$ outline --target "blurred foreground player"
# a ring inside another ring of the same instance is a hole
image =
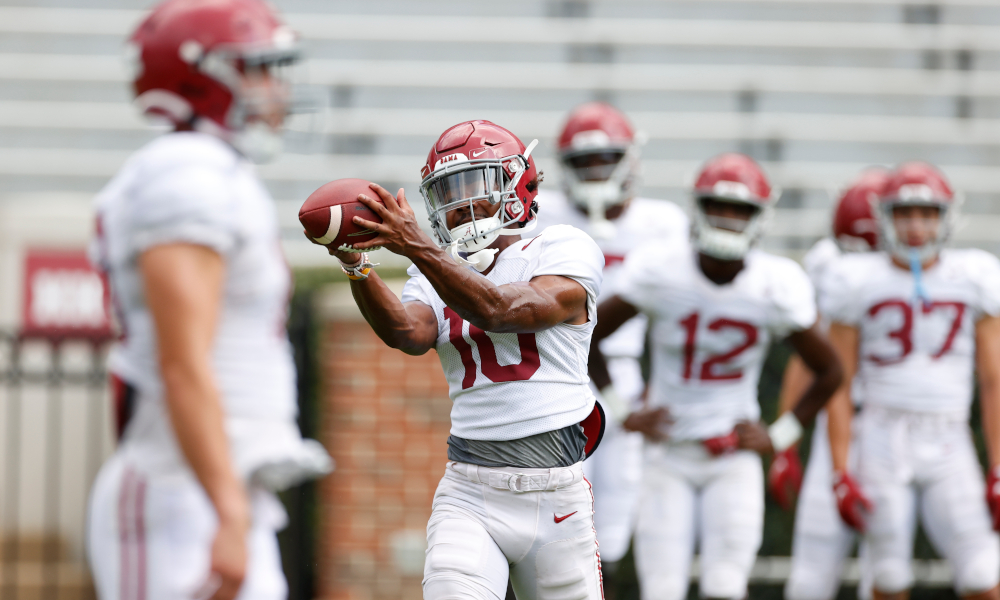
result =
[[[863,518],[876,599],[908,597],[913,581],[911,561],[917,513],[935,549],[952,564],[955,590],[963,598],[997,599],[1000,574],[1000,540],[994,530],[1000,523],[1000,492],[995,474],[1000,458],[1000,260],[981,250],[943,249],[957,215],[957,201],[943,174],[927,163],[907,163],[895,169],[875,210],[886,252],[846,255],[829,268],[820,293],[821,309],[832,322],[829,337],[843,357],[847,382],[856,377],[863,392],[856,436],[859,490],[854,486],[837,490],[842,515]],[[844,384],[829,409],[833,469],[843,474],[847,462],[851,416],[849,386]],[[974,370],[978,377],[984,429],[991,469],[988,493],[968,427]],[[870,514],[857,510],[865,494],[871,502]]]
[[[777,455],[771,465],[768,478],[772,495],[786,511],[791,509],[798,485],[802,483],[802,491],[797,503],[792,551],[791,573],[785,588],[785,597],[789,600],[831,600],[839,591],[844,559],[851,553],[857,531],[845,523],[838,514],[833,464],[831,458],[825,409],[818,415],[812,439],[808,465],[803,483],[797,445]],[[862,173],[839,197],[833,216],[833,236],[820,239],[807,254],[804,261],[807,273],[816,287],[820,286],[824,272],[845,253],[874,251],[878,248],[877,227],[872,210],[891,173],[884,168],[871,168]],[[793,355],[786,368],[780,399],[780,414],[790,410],[812,380],[812,374],[797,355]],[[862,568],[862,597],[870,597],[870,582],[866,582],[869,571],[863,561]],[[859,402],[859,390],[853,389],[852,400]],[[854,471],[854,460],[849,471]]]
[[[437,349],[453,400],[447,469],[435,495],[430,521],[423,587],[425,599],[504,598],[509,578],[519,599],[601,599],[600,561],[593,521],[593,498],[580,463],[598,439],[596,433],[585,434],[580,422],[600,415],[587,376],[586,365],[604,264],[600,250],[586,234],[569,226],[551,227],[538,237],[522,238],[535,224],[535,199],[540,178],[528,149],[511,132],[487,121],[469,121],[450,128],[434,143],[422,172],[421,189],[438,243],[422,232],[401,189],[397,198],[372,185],[384,204],[359,196],[383,220],[381,225],[355,217],[354,222],[379,232],[376,239],[353,246],[360,249],[382,246],[413,261],[401,301],[382,283],[365,256],[336,252],[350,277],[353,294],[367,321],[386,344],[415,356]]]
[[[763,535],[764,486],[760,455],[785,450],[800,439],[803,424],[810,422],[840,383],[841,371],[835,353],[818,329],[812,287],[805,273],[793,261],[751,249],[759,238],[772,208],[771,188],[759,166],[743,154],[724,154],[707,161],[695,183],[691,244],[654,243],[632,252],[626,259],[613,296],[600,305],[594,339],[597,344],[640,312],[648,316],[652,349],[652,373],[648,407],[630,415],[625,425],[643,432],[652,443],[647,446],[634,550],[642,597],[648,600],[673,600],[687,597],[690,567],[696,543],[700,546],[700,595],[705,598],[745,598],[748,577]],[[759,424],[758,379],[772,337],[787,337],[817,377],[795,406],[768,429]],[[595,350],[591,358],[591,376],[601,390],[610,382],[604,357]]]
[[[287,593],[275,532],[283,527],[287,516],[273,492],[330,470],[330,459],[318,443],[301,439],[298,429],[294,364],[284,325],[291,280],[279,246],[279,230],[272,202],[248,157],[263,159],[280,148],[279,130],[288,108],[288,86],[274,71],[297,56],[295,38],[265,3],[255,0],[170,0],[156,7],[129,40],[136,61],[135,100],[147,112],[171,120],[177,131],[159,137],[134,155],[97,197],[98,235],[93,247],[95,260],[109,277],[124,336],[109,358],[110,370],[136,402],[117,451],[102,468],[94,484],[89,507],[88,554],[101,600],[206,598],[283,599]]]
[[[628,252],[641,244],[656,240],[686,241],[689,228],[687,215],[673,202],[636,197],[635,190],[639,173],[639,148],[632,127],[622,113],[608,104],[596,102],[579,106],[570,113],[559,137],[559,150],[564,192],[539,192],[539,231],[553,225],[568,224],[588,233],[599,245],[606,259],[601,299],[607,296]],[[602,391],[599,400],[610,419],[598,454],[584,463],[584,471],[593,488],[595,499],[595,522],[600,543],[606,594],[610,599],[614,589],[612,582],[617,564],[627,552],[632,536],[641,475],[642,434],[622,429],[621,423],[638,405],[645,386],[639,363],[645,341],[646,319],[638,315],[601,343],[601,351],[607,358],[613,386]]]

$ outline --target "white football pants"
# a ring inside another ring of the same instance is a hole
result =
[[[90,500],[88,528],[88,556],[99,600],[193,600],[209,577],[210,551],[217,525],[216,514],[201,485],[189,474],[150,477],[137,470],[119,454],[115,454],[104,464],[95,481]],[[287,584],[283,573],[277,544],[276,531],[284,526],[287,518],[281,504],[273,494],[260,489],[252,489],[253,524],[248,537],[249,562],[238,600],[284,600],[287,596]]]
[[[748,578],[762,539],[764,508],[764,484],[760,456],[753,452],[741,451],[713,458],[700,443],[688,443],[647,445],[643,488],[640,498],[635,538],[636,566],[643,600],[680,600],[687,597],[691,564],[697,542],[700,552],[700,595],[704,598],[743,598],[747,593]]]
[[[425,600],[504,600],[509,577],[518,600],[599,600],[603,597],[598,547],[593,522],[593,497],[579,462],[571,467],[547,469],[489,468],[450,461],[435,494],[427,532],[428,545],[422,590]]]
[[[875,506],[868,520],[865,537],[870,549],[875,589],[889,593],[910,589],[913,583],[911,559],[917,512],[930,540],[938,552],[950,562],[954,573],[954,588],[960,596],[995,588],[1000,580],[1000,539],[993,530],[985,498],[985,484],[966,420],[955,417],[902,411],[867,406],[859,417],[858,450],[860,484]]]
[[[839,592],[845,557],[849,555],[858,536],[856,532],[842,521],[837,508],[833,487],[833,470],[825,409],[817,416],[813,433],[808,464],[797,504],[792,549],[791,572],[785,587],[785,599],[790,600],[832,600]],[[871,599],[871,571],[867,563],[867,548],[859,549],[861,573],[858,595],[862,600]],[[848,470],[854,474],[857,470],[857,449],[852,439]]]
[[[594,518],[601,550],[602,561],[606,563],[619,562],[628,551],[635,526],[638,501],[642,478],[643,448],[643,437],[641,433],[625,431],[620,424],[609,419],[603,439],[597,451],[583,463],[586,477],[593,489],[595,508]],[[631,358],[609,358],[608,366],[616,391],[623,400],[636,407],[644,386],[638,361]]]

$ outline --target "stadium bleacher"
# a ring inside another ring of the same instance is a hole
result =
[[[359,176],[407,189],[416,198],[417,173],[427,147],[441,129],[466,118],[489,118],[542,143],[537,153],[551,185],[558,185],[558,170],[552,159],[553,138],[567,108],[594,97],[609,100],[624,108],[649,139],[645,149],[645,194],[685,202],[684,188],[699,162],[716,151],[744,150],[763,162],[784,191],[769,248],[796,254],[825,232],[830,193],[864,166],[921,158],[940,164],[966,196],[966,225],[957,235],[960,243],[1000,250],[1000,222],[992,214],[1000,192],[1000,169],[995,165],[1000,142],[1000,6],[986,1],[918,3],[792,0],[660,1],[516,1],[499,4],[430,1],[319,2],[299,0],[276,3],[303,37],[310,60],[302,72],[323,105],[320,115],[296,120],[286,156],[263,170],[280,204],[293,265],[323,260],[300,241],[294,208],[314,187],[336,177]],[[153,135],[130,105],[121,42],[149,4],[88,0],[0,7],[0,194],[21,197],[55,192],[76,194],[85,203],[136,147]]]

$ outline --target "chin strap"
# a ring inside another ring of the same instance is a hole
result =
[[[466,257],[462,257],[459,252],[457,243],[454,242],[448,246],[447,252],[458,264],[473,267],[476,271],[481,273],[487,269],[493,262],[495,257],[499,250],[495,249],[486,249],[470,254]]]
[[[925,308],[929,302],[929,298],[923,285],[922,278],[922,263],[920,251],[916,248],[909,249],[909,261],[910,269],[914,279],[914,301],[920,301]]]

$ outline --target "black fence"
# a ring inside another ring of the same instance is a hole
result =
[[[94,476],[112,445],[105,362],[108,344],[101,340],[50,340],[25,338],[9,333],[0,333],[0,474],[0,514],[2,518],[2,542],[0,552],[0,598],[9,599],[26,598],[86,598],[92,595],[84,554],[86,496]]]

